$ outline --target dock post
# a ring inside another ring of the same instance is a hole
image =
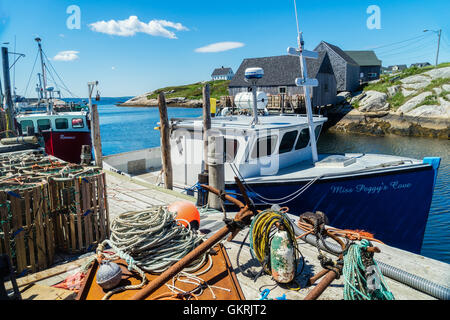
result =
[[[170,138],[170,127],[168,118],[166,102],[164,93],[162,91],[158,97],[158,102],[160,117],[161,148],[162,160],[162,164],[164,175],[164,180],[165,188],[171,190],[173,189],[173,178],[171,157]]]
[[[9,130],[13,132],[15,131],[14,118],[13,104],[12,97],[10,77],[10,70],[8,52],[8,47],[2,47],[1,50],[2,50],[3,72],[5,90],[4,95],[6,99],[6,106],[7,104],[6,113],[7,119],[6,123],[7,127],[6,130]],[[10,132],[7,131],[5,136],[10,137]]]
[[[98,85],[98,80],[93,82],[88,82],[88,97],[89,109],[91,113],[91,142],[94,148],[95,163],[97,167],[103,168],[102,157],[102,149],[100,131],[99,117],[97,105],[92,105],[92,95],[94,87]]]
[[[209,185],[214,188],[220,191],[224,191],[225,187],[224,166],[224,136],[209,136],[208,139],[208,159],[207,157],[208,167]],[[213,194],[209,194],[208,199],[208,203],[209,207],[218,210],[222,210],[222,201],[219,196]]]
[[[208,132],[211,128],[211,124],[210,101],[210,88],[209,84],[206,84],[203,88],[203,142],[204,146],[203,151],[203,173],[207,173],[208,171],[207,156],[208,158]]]
[[[96,104],[94,104],[91,108],[91,120],[92,126],[91,124],[92,134],[91,132],[94,147],[95,163],[97,167],[103,168],[102,157],[102,149],[100,131],[99,122],[99,118],[98,109]]]

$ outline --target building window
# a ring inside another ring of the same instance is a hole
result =
[[[364,73],[362,71],[360,74],[360,78],[364,78]]]
[[[287,87],[283,86],[285,87],[278,87],[278,90],[279,94],[286,94],[287,92]]]
[[[280,154],[286,153],[292,151],[293,147],[298,134],[298,131],[297,130],[293,131],[292,131],[285,133],[280,143],[279,151],[279,155]]]
[[[278,137],[275,135],[271,136],[265,137],[259,138],[253,148],[251,156],[254,159],[269,156],[275,151],[275,147],[277,143]]]
[[[376,78],[378,76],[377,73],[368,73],[368,77],[372,78]]]
[[[61,130],[68,129],[69,125],[68,124],[68,120],[64,118],[59,118],[61,119],[55,119],[55,125],[56,129]]]
[[[324,92],[327,93],[328,93],[329,89],[328,87],[328,83],[325,83],[324,86]]]

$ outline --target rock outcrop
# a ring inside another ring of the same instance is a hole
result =
[[[154,107],[158,106],[158,99],[148,99],[152,92],[137,96],[119,105],[121,106],[126,107]],[[202,100],[191,100],[184,97],[175,97],[173,98],[166,98],[166,104],[169,106],[173,106],[191,108],[198,108],[202,107]]]

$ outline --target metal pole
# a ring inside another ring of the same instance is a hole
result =
[[[253,120],[255,125],[258,124],[258,119],[257,100],[257,89],[255,81],[253,81],[252,89],[253,99],[253,108],[254,120]]]
[[[7,130],[15,131],[14,120],[13,102],[12,101],[11,90],[10,73],[8,53],[8,47],[2,47],[3,69],[4,84],[5,88],[6,106],[7,104],[6,112],[7,118],[8,116],[7,122],[7,126],[8,126]],[[9,137],[9,132],[7,132],[7,137]]]
[[[43,84],[44,88],[43,86],[44,96],[46,101],[47,107],[47,112],[50,113],[50,105],[48,100],[47,91],[47,86],[45,69],[45,65],[43,57],[41,42],[41,40],[40,38],[36,38],[35,40],[38,44],[39,51],[40,55],[42,72]]]

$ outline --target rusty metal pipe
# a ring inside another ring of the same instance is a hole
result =
[[[201,244],[182,259],[160,275],[159,277],[152,281],[144,288],[136,293],[130,300],[143,300],[185,268],[187,266],[194,261],[201,255],[214,246],[218,242],[226,236],[230,231],[230,227],[226,225],[206,241]]]
[[[333,271],[329,270],[325,270],[328,272],[326,272],[324,277],[318,285],[308,293],[304,300],[316,300],[328,287],[337,277],[337,274]],[[339,271],[340,273],[340,267],[339,269],[338,267]]]
[[[325,269],[322,270],[313,276],[308,279],[308,281],[307,285],[310,286],[314,284],[317,280],[321,278],[329,272],[329,270]]]

